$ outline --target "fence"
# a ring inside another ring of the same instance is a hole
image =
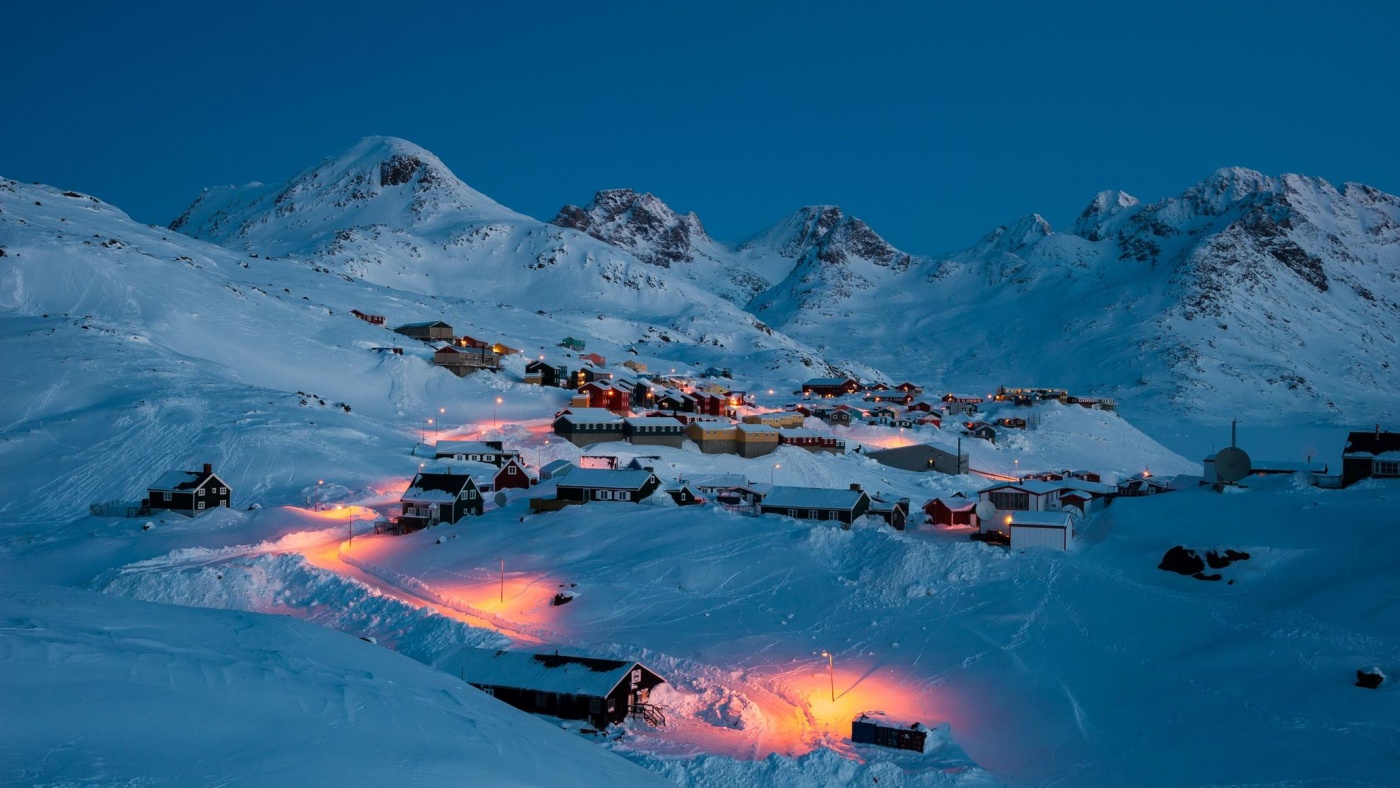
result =
[[[133,518],[141,516],[144,508],[140,502],[114,500],[90,504],[90,512],[91,516],[108,517]]]

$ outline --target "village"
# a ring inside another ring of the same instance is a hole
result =
[[[430,361],[459,377],[482,373],[517,377],[514,384],[558,389],[562,408],[504,425],[494,412],[490,423],[448,424],[445,406],[426,418],[403,448],[419,465],[389,505],[332,504],[319,488],[307,492],[307,510],[346,514],[349,539],[331,565],[371,569],[346,550],[363,540],[441,531],[437,544],[456,538],[453,528],[483,517],[518,517],[521,528],[549,529],[580,505],[703,507],[761,522],[773,518],[847,530],[869,522],[918,539],[977,542],[1015,554],[1028,550],[1074,551],[1076,539],[1098,514],[1121,501],[1205,486],[1224,491],[1253,476],[1301,474],[1312,487],[1341,488],[1367,478],[1400,478],[1400,434],[1376,429],[1350,434],[1340,474],[1329,475],[1326,463],[1251,460],[1234,446],[1202,457],[1203,474],[1154,474],[1150,468],[1058,464],[1033,467],[1012,455],[1008,472],[1004,447],[1039,428],[1046,416],[1086,410],[1117,420],[1115,401],[1054,388],[1001,387],[985,396],[950,393],[927,395],[919,383],[862,382],[853,377],[811,378],[795,390],[736,385],[731,369],[707,368],[697,373],[653,372],[635,358],[613,366],[574,336],[560,341],[557,359],[533,358],[515,375],[502,360],[524,354],[502,343],[455,335],[450,324],[436,320],[392,329],[432,348]],[[630,718],[652,730],[667,726],[667,713],[652,695],[665,681],[660,668],[638,660],[462,647],[438,666],[520,710],[585,724],[581,731],[603,731]],[[166,513],[191,517],[234,506],[234,492],[209,463],[197,471],[170,470],[153,480],[140,504],[93,504],[94,515],[135,517]],[[930,722],[851,708],[849,740],[923,752]],[[528,618],[498,619],[489,602],[478,600],[447,605],[535,647],[547,641],[531,634]],[[538,603],[555,608],[574,602],[577,585],[563,582],[552,585]],[[907,481],[877,489],[869,483],[871,462]],[[803,455],[824,463],[819,484],[791,467]],[[906,493],[920,479],[935,481],[942,492],[920,499]],[[507,602],[505,559],[500,560],[500,604]],[[831,484],[845,469],[865,480]],[[837,701],[832,655],[821,652],[831,664],[831,702]],[[382,316],[354,313],[361,320],[383,326]],[[375,351],[405,354],[397,345]]]

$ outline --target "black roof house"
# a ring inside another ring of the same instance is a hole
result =
[[[484,504],[478,488],[470,475],[446,473],[423,473],[419,472],[401,498],[402,512],[400,527],[406,531],[414,531],[440,523],[456,523],[465,515],[482,515]]]
[[[1343,452],[1342,479],[1343,487],[1362,479],[1374,477],[1383,478],[1400,478],[1400,433],[1383,431],[1378,424],[1373,431],[1350,432]]]
[[[225,482],[212,471],[212,464],[205,463],[201,471],[168,471],[148,487],[148,498],[146,504],[149,510],[166,510],[193,517],[215,508],[229,507],[232,492]]]
[[[599,729],[622,721],[631,715],[641,716],[655,724],[665,724],[658,710],[648,703],[650,690],[665,682],[664,678],[635,661],[605,659],[553,654],[539,654],[467,647],[463,647],[441,659],[437,667],[521,710],[563,718],[588,720]]]

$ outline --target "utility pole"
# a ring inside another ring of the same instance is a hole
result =
[[[496,560],[500,561],[500,603],[503,604],[504,598],[504,562],[503,558],[499,558]]]
[[[834,685],[834,657],[830,652],[825,650],[821,652],[822,656],[827,657],[829,662],[829,673],[831,697],[833,704],[835,700]]]

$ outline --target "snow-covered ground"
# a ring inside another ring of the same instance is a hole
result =
[[[633,357],[661,370],[722,363],[767,407],[789,401],[809,347],[746,326],[718,345],[680,331],[624,354],[638,334],[676,330],[657,315],[598,316],[476,297],[458,270],[454,294],[428,294],[399,275],[361,278],[295,258],[253,257],[133,223],[113,207],[54,189],[6,182],[0,190],[0,333],[9,385],[0,391],[0,667],[0,763],[14,784],[139,784],[339,782],[748,786],[1063,784],[1388,784],[1394,782],[1399,695],[1351,687],[1355,669],[1375,665],[1396,674],[1400,591],[1390,550],[1400,549],[1399,487],[1377,481],[1329,492],[1277,477],[1225,496],[1201,488],[1117,503],[1084,523],[1070,553],[1011,553],[917,521],[903,534],[868,520],[849,528],[673,505],[661,494],[641,504],[599,503],[531,516],[523,494],[461,523],[397,538],[369,534],[375,513],[389,514],[423,458],[414,448],[438,438],[503,438],[533,466],[584,453],[548,432],[565,392],[520,384],[523,358],[462,380],[427,364],[429,348],[347,316],[351,307],[407,320],[448,317],[457,329],[565,360],[556,340],[583,327],[613,361]],[[1195,418],[1125,399],[1121,416],[1076,407],[992,408],[983,417],[1034,414],[1034,429],[1004,432],[997,446],[962,437],[974,469],[994,474],[1081,467],[1111,476],[1198,474],[1200,457],[1228,441],[1228,417],[1242,417],[1241,442],[1262,458],[1338,462],[1340,435],[1328,418],[1251,423],[1249,412]],[[505,707],[431,666],[460,644],[637,658],[665,676],[666,728],[629,723],[623,736],[588,737]],[[586,453],[653,457],[663,478],[737,472],[758,483],[864,488],[913,501],[986,486],[985,477],[910,473],[879,465],[853,448],[960,442],[954,419],[941,429],[807,426],[845,439],[853,451],[841,457],[785,448],[760,459],[607,443]],[[199,517],[106,518],[87,515],[91,502],[137,499],[161,472],[211,462],[233,489],[233,508]],[[932,729],[929,753],[898,753],[848,742],[850,718],[871,709],[922,721]],[[1164,552],[1174,545],[1250,552],[1214,583],[1157,570]],[[698,302],[689,319],[714,331],[735,315],[716,300]],[[578,595],[566,606],[547,604],[562,583]],[[735,348],[761,334],[765,344],[750,356]],[[490,221],[517,221],[492,203]],[[404,356],[371,351],[395,343]]]

